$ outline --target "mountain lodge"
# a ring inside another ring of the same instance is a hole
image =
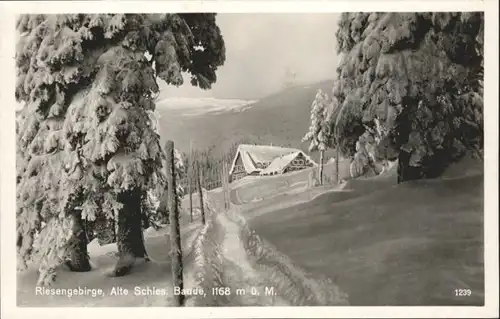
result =
[[[297,149],[272,146],[243,144],[239,145],[229,172],[231,182],[249,175],[258,176],[265,176],[283,174],[288,172],[300,170],[317,165],[311,158],[302,151]]]

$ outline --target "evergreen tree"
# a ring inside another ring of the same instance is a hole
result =
[[[224,42],[215,21],[215,14],[96,14],[22,15],[16,24],[20,35],[16,56],[17,75],[16,99],[26,104],[19,116],[17,131],[18,160],[17,171],[17,243],[20,268],[24,268],[31,261],[40,265],[39,284],[48,284],[54,279],[56,267],[65,261],[75,251],[72,238],[79,237],[75,223],[82,223],[82,219],[93,220],[104,214],[110,218],[117,218],[119,259],[115,272],[118,276],[130,269],[134,259],[145,255],[141,226],[142,217],[141,200],[148,190],[165,189],[165,178],[161,168],[165,157],[147,112],[155,109],[154,98],[158,92],[157,77],[171,85],[183,85],[182,72],[191,74],[191,84],[207,90],[216,80],[216,70],[225,60]]]
[[[330,134],[328,116],[329,111],[328,107],[330,103],[328,96],[319,89],[311,106],[311,122],[309,130],[303,138],[303,142],[310,141],[309,152],[320,151],[319,176],[319,184],[323,185],[323,165],[324,153],[328,146],[331,139]]]
[[[330,111],[326,120],[326,125],[328,126],[330,133],[330,146],[335,148],[335,162],[336,166],[335,173],[335,180],[338,185],[339,182],[339,163],[342,144],[340,144],[348,139],[345,137],[341,137],[339,132],[338,125],[340,119],[342,118],[344,105],[340,104],[334,95],[331,100],[331,104]]]
[[[337,79],[334,94],[344,110],[339,124],[344,152],[352,156],[356,153],[356,143],[363,134],[372,136],[370,143],[376,147],[375,157],[382,159],[399,159],[399,181],[418,178],[438,176],[449,163],[460,158],[466,152],[472,150],[480,155],[483,144],[483,100],[482,93],[484,13],[474,12],[455,13],[451,12],[434,13],[343,13],[337,33],[338,52],[343,55],[337,71]]]

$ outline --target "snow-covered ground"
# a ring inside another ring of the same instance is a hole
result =
[[[87,291],[85,295],[63,296],[40,296],[35,285],[37,274],[34,269],[22,274],[18,275],[18,288],[17,297],[19,306],[169,306],[172,301],[172,285],[169,252],[169,225],[158,230],[151,228],[144,230],[145,244],[152,262],[139,262],[128,276],[113,278],[106,275],[115,266],[117,249],[116,244],[100,246],[96,240],[92,241],[88,247],[93,270],[85,273],[74,273],[63,269],[59,269],[57,280],[52,288],[73,289],[83,289]],[[254,264],[255,260],[250,261],[240,237],[240,226],[223,213],[215,215],[225,234],[223,241],[217,243],[222,249],[225,282],[235,290],[245,287],[250,291],[252,286],[264,289],[263,285],[280,274],[280,266],[275,266]],[[194,275],[196,265],[193,261],[193,244],[200,228],[199,213],[195,207],[195,223],[189,223],[183,218],[181,229],[185,267],[185,288],[195,288]],[[230,305],[280,305],[295,304],[293,300],[285,300],[278,296],[257,298],[248,295],[233,298]],[[283,192],[298,194],[304,192],[303,182],[294,181],[292,174],[288,186]],[[211,202],[211,206],[216,207],[218,190],[205,193],[206,200]],[[298,298],[304,294],[300,283],[296,282],[293,294]],[[250,203],[246,205],[234,205],[233,209],[247,209],[254,206]],[[146,291],[146,289],[164,291],[170,295],[164,295]],[[116,289],[127,290],[128,294],[121,293]],[[245,184],[245,180],[238,183]],[[266,179],[267,182],[275,179]],[[194,205],[199,201],[194,200]]]
[[[72,295],[41,295],[36,286],[37,273],[36,269],[31,269],[18,275],[17,305],[22,306],[103,306],[107,307],[120,306],[169,306],[172,302],[172,292],[171,267],[169,255],[170,250],[169,237],[169,228],[165,227],[158,230],[150,229],[145,230],[145,243],[151,262],[139,261],[134,267],[129,275],[122,277],[108,277],[107,273],[113,268],[117,260],[115,254],[117,250],[116,244],[112,244],[101,246],[95,240],[88,244],[88,248],[91,264],[93,268],[90,272],[76,273],[62,268],[58,270],[56,281],[51,288],[60,289],[59,291],[77,291]],[[182,242],[186,273],[192,271],[192,244],[201,226],[199,222],[188,224],[181,228]],[[186,282],[185,287],[193,284]],[[168,291],[168,296],[161,294]],[[123,294],[126,289],[129,294]]]
[[[190,116],[207,114],[209,113],[214,114],[226,112],[242,112],[250,107],[257,101],[250,100],[228,99],[206,98],[194,98],[173,97],[160,100],[156,104],[158,109],[164,109],[181,111],[183,116]]]
[[[270,209],[274,203],[248,210],[248,203],[241,213],[249,222],[249,227],[294,261],[296,265],[313,274],[322,274],[335,279],[338,284],[349,296],[349,301],[352,306],[409,305],[481,305],[484,300],[483,226],[483,185],[482,166],[480,162],[476,170],[469,166],[461,166],[447,172],[448,177],[397,184],[397,164],[382,175],[351,180],[343,184],[344,188],[322,196],[314,196],[307,203]],[[460,298],[449,293],[457,285],[466,286],[475,292],[467,299]],[[284,203],[285,198],[272,201]]]

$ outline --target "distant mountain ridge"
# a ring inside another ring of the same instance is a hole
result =
[[[174,111],[178,113],[177,115],[189,116],[198,115],[203,115],[208,113],[217,114],[227,112],[242,112],[256,102],[255,100],[224,99],[210,98],[195,98],[173,97],[161,100],[156,103],[158,109],[162,109],[166,112],[170,111]]]
[[[269,144],[293,147],[307,151],[308,145],[300,141],[309,128],[310,120],[310,109],[318,88],[330,95],[333,84],[332,79],[313,84],[291,87],[257,101],[204,98],[196,99],[172,98],[164,99],[158,102],[157,108],[160,115],[160,133],[163,142],[168,139],[174,140],[177,148],[184,152],[188,152],[191,140],[195,149],[204,149],[213,148],[215,152],[226,152],[233,143],[244,142],[248,143]]]

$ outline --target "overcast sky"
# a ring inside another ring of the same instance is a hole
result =
[[[283,85],[287,68],[297,73],[297,82],[312,83],[334,77],[337,60],[335,42],[338,14],[327,13],[292,14],[284,13],[271,14],[221,14],[217,15],[217,21],[225,41],[226,49],[226,63],[217,72],[218,79],[212,90],[204,91],[193,87],[187,82],[181,88],[165,87],[161,97],[173,96],[178,97],[209,97],[226,98],[257,99],[281,89]]]

